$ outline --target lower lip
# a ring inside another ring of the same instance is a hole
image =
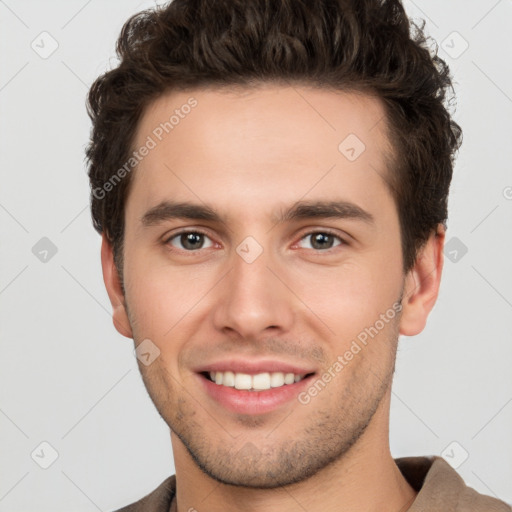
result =
[[[261,414],[270,412],[287,403],[297,399],[298,394],[307,386],[314,375],[311,375],[295,383],[267,390],[257,391],[239,390],[235,388],[216,384],[201,374],[197,374],[208,395],[225,408],[233,412],[243,414]]]

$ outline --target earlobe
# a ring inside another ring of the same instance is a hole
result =
[[[113,249],[105,234],[102,237],[101,258],[103,277],[106,288],[113,310],[113,322],[117,331],[124,336],[129,338],[133,338],[133,336],[125,305],[124,293],[122,289],[118,272],[114,262]]]
[[[438,295],[443,265],[443,251],[445,236],[445,229],[441,224],[435,233],[434,231],[419,252],[414,266],[408,273],[405,280],[404,293],[402,303],[402,313],[400,323],[400,334],[408,336],[417,335],[424,329],[428,316],[434,305]]]

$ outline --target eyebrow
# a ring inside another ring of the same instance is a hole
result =
[[[337,201],[299,201],[273,218],[276,223],[281,223],[306,219],[334,218],[359,220],[371,225],[375,223],[373,215],[352,202],[341,200]],[[146,227],[154,226],[171,219],[203,220],[225,224],[225,220],[215,209],[207,205],[187,202],[180,202],[164,201],[156,206],[149,209],[141,218],[142,225]]]

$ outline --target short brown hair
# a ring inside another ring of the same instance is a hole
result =
[[[374,95],[381,99],[386,109],[389,137],[394,149],[387,180],[396,203],[400,222],[404,272],[412,267],[419,249],[440,223],[446,226],[448,193],[452,175],[454,154],[461,142],[461,130],[449,114],[447,93],[454,91],[446,62],[430,51],[423,29],[409,20],[400,0],[174,0],[166,6],[144,11],[133,16],[125,24],[117,42],[118,66],[99,77],[91,87],[88,97],[88,111],[93,123],[90,142],[86,150],[91,188],[91,210],[95,229],[104,233],[112,244],[118,269],[122,272],[122,255],[125,202],[131,181],[130,173],[99,197],[99,192],[129,158],[138,123],[147,105],[165,92],[195,88],[241,86],[250,88],[268,82],[301,84],[343,91],[359,91]]]

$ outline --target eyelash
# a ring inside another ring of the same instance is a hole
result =
[[[342,238],[339,235],[328,229],[323,229],[321,230],[315,230],[304,233],[304,234],[294,246],[298,244],[301,241],[310,236],[317,234],[323,234],[331,236],[338,240],[340,243],[333,247],[326,249],[320,250],[310,249],[317,253],[330,253],[334,248],[341,246],[345,246],[349,244]],[[200,229],[186,229],[188,230],[183,230],[170,236],[165,238],[164,243],[165,245],[170,246],[170,242],[175,239],[185,234],[199,234],[204,236],[210,238],[208,234]],[[178,249],[172,246],[172,250],[177,250],[182,252],[191,253],[198,253],[202,248],[196,250]]]

